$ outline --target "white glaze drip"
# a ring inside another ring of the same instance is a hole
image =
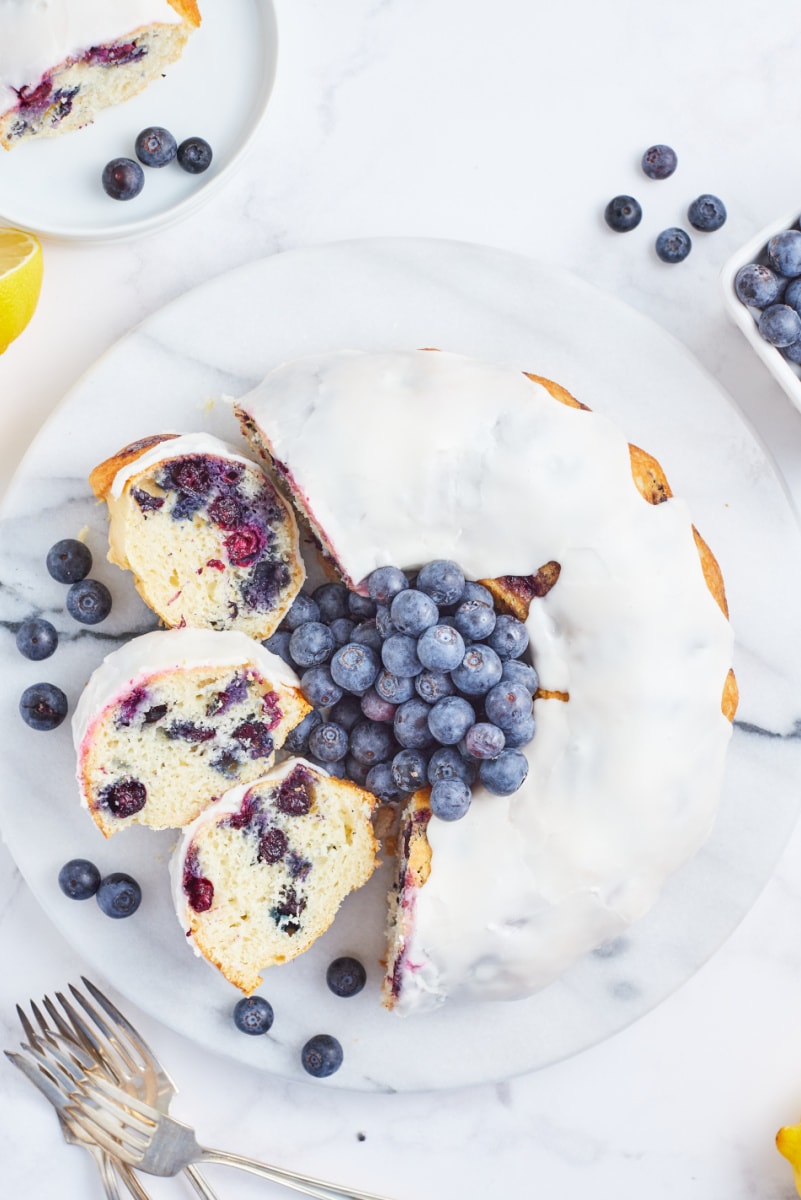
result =
[[[522,997],[547,984],[581,955],[641,916],[655,900],[665,879],[698,849],[714,820],[731,726],[721,712],[721,695],[732,654],[732,631],[704,582],[687,507],[677,498],[658,505],[647,504],[632,482],[627,441],[605,417],[560,404],[520,371],[441,352],[342,353],[287,363],[240,402],[291,477],[346,573],[355,582],[385,562],[411,568],[437,557],[454,558],[471,578],[530,574],[553,559],[563,567],[556,587],[531,604],[528,624],[542,688],[569,692],[570,701],[537,700],[538,735],[526,750],[530,775],[515,796],[499,799],[476,787],[468,817],[451,825],[432,819],[427,830],[433,854],[431,877],[418,895],[399,1012],[434,1006],[450,995],[490,998]]]

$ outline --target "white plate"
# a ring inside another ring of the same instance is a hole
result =
[[[89,971],[206,1048],[288,1077],[303,1078],[298,1049],[309,1036],[325,1030],[339,1037],[346,1052],[342,1070],[319,1086],[410,1090],[496,1080],[533,1069],[588,1047],[639,1017],[692,975],[741,919],[768,878],[798,814],[801,740],[793,733],[801,655],[790,598],[801,591],[801,539],[780,481],[726,396],[682,347],[639,314],[563,272],[507,253],[458,243],[398,239],[347,243],[278,255],[215,279],[158,312],[111,350],[76,386],[37,437],[7,496],[0,540],[0,765],[0,818],[12,854],[52,920],[86,958]],[[237,994],[213,969],[190,954],[170,903],[166,864],[173,836],[135,828],[105,842],[78,804],[69,729],[36,734],[21,722],[16,706],[23,687],[45,678],[63,687],[73,707],[88,674],[118,640],[153,624],[126,575],[105,562],[105,514],[90,495],[85,476],[96,463],[130,439],[162,429],[203,427],[237,442],[239,436],[226,406],[208,404],[219,393],[242,394],[279,360],[343,346],[383,349],[424,344],[502,361],[555,378],[660,458],[676,493],[685,496],[723,568],[738,641],[735,664],[743,697],[731,747],[721,816],[704,850],[671,880],[653,911],[624,937],[580,962],[540,995],[520,1002],[445,1007],[434,1014],[402,1020],[382,1010],[378,998],[386,876],[378,876],[346,902],[330,931],[298,960],[268,972],[262,992],[275,1005],[276,1021],[268,1038],[248,1038],[234,1030],[230,1015]],[[43,561],[50,544],[87,526],[97,576],[111,586],[115,608],[103,625],[79,628],[64,612],[64,588],[49,579]],[[104,872],[128,869],[144,886],[143,907],[128,921],[109,921],[92,902],[77,904],[61,896],[55,879],[62,863],[72,856],[92,857]],[[44,663],[27,662],[15,650],[13,630],[32,611],[42,611],[63,634],[58,652]],[[324,987],[325,966],[341,953],[356,953],[369,968],[368,987],[352,1000],[337,999]]]
[[[105,240],[125,238],[147,233],[185,217],[213,194],[239,163],[265,112],[274,83],[277,53],[277,30],[272,0],[205,0],[201,27],[191,36],[181,59],[142,93],[126,103],[100,112],[93,125],[62,137],[24,142],[8,152],[0,151],[0,214],[4,223],[67,240]],[[113,157],[133,157],[136,134],[151,124],[167,127],[179,142],[190,135],[204,137],[213,148],[212,166],[201,175],[190,175],[174,162],[163,169],[145,168],[145,185],[139,196],[125,203],[108,198],[101,185],[103,166]]]
[[[757,325],[761,310],[744,305],[737,296],[734,286],[735,277],[741,267],[753,262],[764,262],[767,242],[778,233],[791,229],[798,229],[799,210],[795,209],[790,213],[776,220],[756,234],[729,258],[721,273],[721,284],[726,310],[753,349],[783,389],[797,409],[801,412],[801,368],[787,361],[779,351],[760,336]]]

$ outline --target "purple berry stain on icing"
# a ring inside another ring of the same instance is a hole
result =
[[[108,809],[113,816],[122,819],[132,816],[144,808],[147,798],[147,792],[145,786],[141,781],[129,778],[121,780],[102,789],[99,795],[100,805]]]
[[[310,811],[313,799],[312,795],[313,777],[307,769],[299,765],[283,780],[274,799],[275,806],[281,811],[289,815],[296,816],[305,815]]]

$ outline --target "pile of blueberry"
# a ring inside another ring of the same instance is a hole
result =
[[[87,577],[92,565],[91,552],[85,544],[75,539],[63,539],[52,546],[47,555],[46,564],[49,575],[58,582],[70,585],[66,599],[67,612],[81,624],[95,625],[105,619],[111,610],[112,600],[109,590],[102,582]],[[26,724],[37,731],[49,731],[59,726],[66,716],[68,709],[67,697],[61,689],[51,683],[41,682],[30,686],[24,691],[19,704],[20,713]],[[58,646],[58,634],[53,624],[41,617],[32,617],[22,623],[16,633],[16,647],[25,657],[33,661],[40,661],[51,656]]]
[[[695,198],[688,207],[687,220],[693,228],[702,232],[712,232],[721,228],[727,217],[725,205],[717,196],[706,193]],[[642,220],[642,207],[635,197],[623,194],[615,197],[607,204],[604,215],[607,225],[616,232],[627,232],[637,227]],[[687,257],[692,247],[690,235],[681,227],[669,227],[658,234],[655,243],[656,255],[665,263],[679,263]],[[646,176],[653,180],[664,180],[675,172],[678,161],[675,151],[667,145],[659,144],[647,148],[642,157],[641,166]]]
[[[798,227],[780,232],[769,240],[759,261],[746,264],[737,271],[734,284],[736,293],[741,302],[753,310],[760,335],[768,343],[778,349],[787,360],[795,364],[801,364],[801,219]]]
[[[430,783],[432,814],[449,821],[464,817],[471,800],[471,786],[476,780],[496,795],[510,795],[521,786],[529,767],[521,748],[534,736],[533,697],[539,685],[535,669],[521,659],[529,640],[525,625],[512,616],[496,613],[489,589],[467,580],[456,562],[439,559],[421,568],[414,582],[395,566],[378,567],[365,581],[367,596],[350,591],[341,583],[324,584],[311,595],[299,593],[278,632],[263,643],[299,671],[303,693],[314,708],[288,736],[284,749],[305,755],[335,775],[353,780],[385,801],[395,801]]]
[[[115,919],[127,918],[138,910],[142,897],[141,887],[131,876],[122,872],[114,872],[104,877],[94,863],[85,859],[73,859],[64,864],[58,875],[59,888],[68,898],[80,901],[95,897],[99,907],[106,916]]]
[[[144,187],[145,177],[141,163],[148,167],[159,168],[166,166],[174,160],[188,173],[199,174],[207,170],[212,160],[212,149],[208,142],[197,136],[186,138],[179,145],[172,133],[162,127],[152,126],[140,131],[135,142],[136,160],[126,157],[118,157],[107,163],[102,174],[102,185],[108,195],[115,200],[129,200],[138,196]]]

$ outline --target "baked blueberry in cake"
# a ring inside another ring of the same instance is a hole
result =
[[[344,351],[284,364],[234,406],[243,434],[273,468],[347,585],[377,602],[376,625],[409,677],[422,675],[414,633],[393,632],[394,568],[409,572],[439,560],[458,562],[473,587],[485,588],[500,609],[524,623],[533,659],[500,677],[510,695],[532,667],[540,681],[532,707],[538,734],[507,757],[481,759],[469,809],[457,821],[432,817],[429,787],[413,792],[401,816],[398,869],[391,897],[385,1002],[399,1014],[430,1009],[449,999],[509,999],[525,996],[548,984],[591,948],[618,935],[652,906],[666,878],[699,849],[715,818],[737,697],[723,575],[682,500],[674,497],[659,463],[559,385],[518,368],[432,351],[369,353]],[[477,675],[498,668],[483,650],[457,687],[469,704]],[[458,746],[438,753],[442,780],[460,783]],[[502,622],[494,654],[508,663],[510,629]],[[386,568],[386,595],[367,582],[378,568]],[[464,638],[483,613],[461,613]],[[414,627],[425,614],[399,614]],[[494,792],[481,783],[481,769],[490,774]],[[386,429],[393,430],[388,466]]]
[[[297,526],[291,509],[278,494],[263,470],[220,440],[205,434],[149,437],[126,447],[94,469],[89,480],[96,495],[106,501],[109,514],[109,560],[133,572],[138,593],[168,626],[239,630],[257,639],[269,638],[289,609],[304,580],[305,570],[299,551]]]
[[[82,802],[106,837],[134,823],[158,829],[184,826],[233,785],[257,779],[270,768],[289,731],[309,712],[295,674],[283,661],[241,633],[186,629],[154,632],[135,638],[107,657],[91,676],[73,716],[73,737],[78,757],[77,774]]]
[[[9,150],[24,140],[64,133],[89,124],[101,109],[126,101],[164,74],[166,68],[180,57],[188,39],[201,22],[196,0],[73,0],[0,0],[0,145]]]
[[[335,779],[303,759],[292,757],[256,781],[230,790],[186,828],[171,864],[174,903],[180,921],[196,952],[218,968],[228,980],[250,995],[260,984],[263,969],[289,960],[306,950],[330,925],[345,895],[365,883],[374,870],[377,849],[370,818],[375,798],[351,782]]]

